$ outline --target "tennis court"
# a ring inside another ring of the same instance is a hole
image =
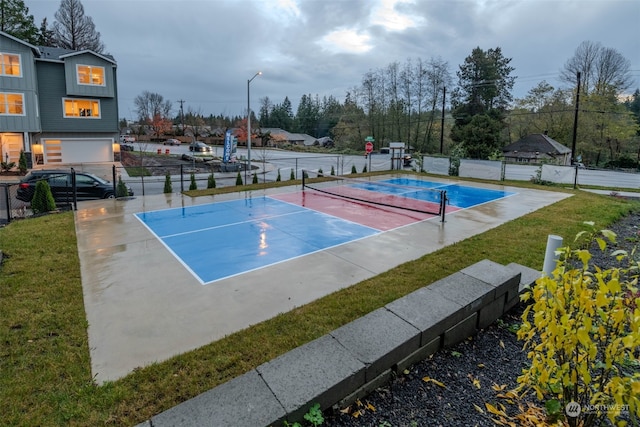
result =
[[[429,179],[439,185],[448,185],[445,223],[437,215],[353,201],[314,191],[303,191],[300,185],[258,191],[193,198],[177,194],[137,197],[131,200],[104,200],[84,202],[75,213],[77,236],[93,375],[99,383],[123,377],[136,368],[197,348],[247,327],[296,308],[343,288],[348,287],[402,264],[568,197],[565,193]],[[378,178],[394,185],[404,176],[391,174]],[[488,190],[472,198],[465,187]],[[409,197],[414,207],[430,202]],[[319,184],[328,187],[334,184],[327,182]]]
[[[206,284],[355,241],[417,222],[430,219],[440,220],[442,216],[440,210],[444,195],[451,194],[446,209],[452,212],[497,200],[515,194],[510,192],[402,178],[377,181],[340,180],[338,186],[334,180],[315,190],[308,187],[296,192],[213,203],[196,206],[138,213],[136,216],[201,284]]]

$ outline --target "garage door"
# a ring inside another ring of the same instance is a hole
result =
[[[46,140],[44,145],[45,147],[45,163],[61,163],[65,164],[74,163],[109,162],[113,161],[113,147],[112,140],[108,139],[64,140]]]

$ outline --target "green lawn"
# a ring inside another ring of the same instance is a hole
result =
[[[604,228],[632,210],[640,209],[640,203],[578,191],[573,197],[398,267],[392,270],[188,353],[134,372],[121,380],[101,386],[94,385],[91,375],[79,263],[73,217],[70,212],[13,222],[0,230],[0,249],[5,256],[0,273],[0,424],[9,426],[102,425],[132,426],[156,414],[233,378],[283,353],[324,334],[389,302],[485,258],[504,264],[515,262],[540,270],[548,234],[558,234],[569,240],[582,229],[582,221],[592,221]]]

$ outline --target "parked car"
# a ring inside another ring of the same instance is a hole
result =
[[[120,143],[131,143],[136,141],[135,137],[130,135],[121,135],[120,138]]]
[[[17,192],[17,199],[27,202],[31,202],[34,194],[37,182],[41,180],[46,180],[51,188],[54,199],[57,204],[73,202],[72,172],[65,170],[33,170],[20,181]],[[76,195],[78,201],[111,198],[115,197],[113,183],[90,173],[76,172]],[[128,196],[132,196],[134,191],[127,185]]]
[[[164,144],[162,145],[168,145],[172,146],[177,145],[181,145],[181,143],[179,140],[175,139],[168,139],[162,143]]]
[[[196,141],[191,143],[190,142],[189,149],[190,151],[199,152],[211,152],[213,151],[212,147],[211,147],[204,143],[200,141]]]
[[[134,147],[132,144],[120,143],[120,150],[123,151],[134,151]]]

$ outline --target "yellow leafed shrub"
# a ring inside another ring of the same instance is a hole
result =
[[[595,242],[600,251],[606,251],[609,244],[615,242],[615,234],[607,230],[596,232],[591,222],[591,231],[578,234],[574,243],[578,250],[567,246],[558,250],[559,260],[551,276],[542,276],[522,298],[529,304],[522,315],[523,323],[517,336],[523,342],[532,366],[524,370],[518,381],[524,389],[535,391],[538,399],[546,401],[547,416],[567,422],[571,426],[584,426],[599,425],[606,417],[615,425],[625,425],[622,415],[636,423],[640,406],[640,373],[639,367],[640,347],[640,294],[638,290],[638,278],[640,263],[634,260],[634,255],[618,249],[609,255],[615,258],[614,267],[603,269],[592,263],[592,255],[588,248]]]

